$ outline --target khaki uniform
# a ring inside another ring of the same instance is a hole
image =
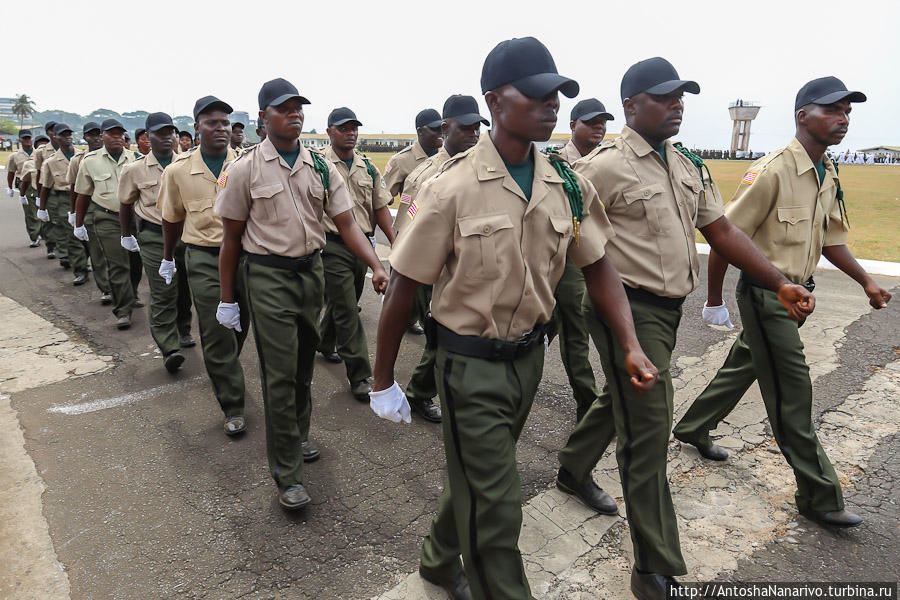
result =
[[[697,168],[667,140],[665,144],[666,161],[638,134],[626,125],[620,138],[603,144],[575,164],[575,170],[592,181],[618,234],[607,246],[607,253],[619,271],[630,301],[637,337],[645,353],[659,371],[660,381],[647,394],[637,395],[630,385],[622,350],[606,323],[592,310],[586,318],[606,376],[607,387],[576,426],[565,448],[559,454],[561,466],[584,483],[614,436],[618,436],[617,458],[638,569],[666,575],[683,575],[686,571],[680,548],[677,523],[666,476],[666,453],[672,424],[674,392],[669,368],[684,297],[699,284],[699,266],[693,229],[707,226],[724,215],[720,198],[713,182],[702,181]]]
[[[180,348],[180,336],[189,334],[191,322],[191,303],[186,268],[184,263],[185,249],[183,242],[177,242],[175,253],[176,271],[174,285],[167,285],[158,272],[164,253],[164,248],[158,200],[163,169],[153,152],[123,167],[117,193],[121,205],[134,205],[139,222],[137,235],[143,266],[150,288],[149,321],[151,333],[164,358]]]
[[[22,204],[25,220],[26,232],[31,242],[35,242],[40,237],[43,223],[36,217],[36,207],[34,201],[33,192],[29,195],[27,192]],[[25,165],[29,160],[33,162],[33,158],[34,150],[30,155],[21,148],[10,155],[6,165],[7,173],[14,172],[14,187],[17,195],[20,181],[21,183],[25,170]]]
[[[411,146],[408,146],[392,156],[385,167],[384,176],[387,188],[392,198],[401,192],[403,186],[406,179],[418,165],[428,158],[428,154],[424,150],[417,139]]]
[[[321,177],[315,169],[311,151],[301,146],[299,156],[291,168],[268,139],[244,152],[241,157],[229,165],[215,202],[215,213],[229,219],[247,222],[241,242],[248,261],[244,264],[249,310],[255,332],[265,412],[267,455],[271,474],[280,488],[303,482],[302,442],[308,439],[312,403],[310,391],[316,349],[319,343],[318,320],[324,301],[324,273],[320,254],[326,243],[322,219],[324,215],[334,216],[351,209],[353,204],[343,179],[333,165],[329,165],[329,188],[327,198]]]
[[[550,319],[555,303],[553,295],[568,257],[580,268],[602,259],[606,241],[613,233],[592,185],[576,174],[585,201],[580,245],[575,245],[572,215],[561,178],[546,157],[532,147],[535,170],[530,202],[509,174],[489,135],[484,135],[472,149],[454,156],[422,187],[417,200],[421,207],[391,253],[392,268],[412,279],[435,286],[431,312],[438,323],[437,378],[443,416],[442,423],[448,474],[438,513],[423,546],[421,566],[449,576],[460,570],[460,552],[474,598],[532,598],[517,543],[522,520],[522,499],[514,446],[527,418],[543,368],[542,324]],[[491,340],[489,347],[501,347],[532,332],[528,351],[507,360],[493,360],[447,349],[454,344],[472,342],[467,336]]]
[[[734,408],[754,381],[758,382],[776,441],[793,470],[797,481],[796,503],[799,510],[832,511],[844,508],[841,486],[833,468],[818,439],[811,419],[813,392],[797,322],[791,320],[774,292],[763,288],[743,274],[736,290],[743,327],[722,368],[689,409],[674,430],[680,440],[705,444],[712,443],[709,434]],[[812,162],[802,145],[795,138],[789,145],[758,160],[747,171],[726,211],[727,217],[750,237],[770,262],[794,283],[812,285],[812,276],[824,246],[845,245],[849,229],[837,200],[838,174],[830,159],[824,156],[825,175],[821,185]]]
[[[337,227],[326,213],[321,220],[327,237],[323,258],[325,281],[326,310],[320,324],[320,352],[331,352],[335,350],[344,362],[348,378],[351,384],[370,378],[372,374],[366,337],[357,305],[364,289],[367,265],[347,248],[340,236]],[[352,201],[352,214],[357,224],[366,236],[374,233],[374,211],[388,205],[391,199],[384,179],[376,167],[374,181],[361,154],[354,152],[354,159],[350,170],[329,145],[322,151],[326,161],[336,169],[344,180]]]
[[[108,281],[113,298],[113,312],[118,317],[131,316],[142,272],[140,254],[126,251],[121,245],[121,228],[118,217],[119,205],[117,193],[120,172],[126,164],[133,162],[133,152],[124,149],[116,162],[104,146],[97,150],[86,154],[81,163],[75,180],[75,192],[90,197],[93,211],[93,232],[98,238],[100,249],[106,260]],[[90,240],[92,233],[89,229],[88,234]]]
[[[559,153],[571,166],[578,160],[582,158],[582,156],[572,140],[570,139],[564,147],[560,149]]]
[[[83,223],[88,233],[87,252],[90,258],[92,272],[95,283],[102,294],[108,294],[110,289],[107,262],[99,242],[99,237],[96,233],[94,225],[94,204],[92,203],[88,206]],[[87,152],[82,152],[74,156],[70,161],[67,176],[70,191],[74,191],[76,179],[82,161]]]
[[[163,173],[158,202],[160,213],[163,220],[173,223],[183,222],[182,240],[187,246],[185,262],[193,303],[197,314],[204,361],[217,400],[226,418],[244,414],[245,384],[239,356],[249,328],[249,312],[246,302],[243,273],[239,271],[235,284],[235,292],[241,313],[241,333],[218,324],[216,313],[220,299],[220,284],[218,266],[218,256],[223,235],[221,217],[214,213],[213,206],[218,188],[217,179],[204,162],[201,151],[197,149],[177,155]],[[228,147],[225,161],[226,165],[235,158],[234,152]]]
[[[41,184],[40,181],[43,163],[49,157],[56,152],[51,143],[46,143],[32,153],[32,158],[34,161],[34,174],[32,180],[32,187],[35,188],[35,201],[37,206]],[[56,237],[50,233],[52,227],[47,223],[42,222],[41,232],[41,236],[45,241],[45,245],[48,253],[60,251],[56,243]]]
[[[35,168],[38,175],[38,180],[35,187],[39,184],[41,185],[39,179],[42,172],[42,168],[44,161],[52,156],[58,149],[54,148],[51,143],[46,143],[31,154],[35,161]]]
[[[411,222],[408,213],[410,205],[416,198],[424,182],[437,173],[440,168],[450,157],[449,153],[442,147],[436,154],[420,162],[407,177],[402,186],[399,204],[394,222],[394,228],[398,236]]]
[[[49,190],[46,205],[50,220],[45,231],[47,237],[54,240],[57,250],[57,257],[64,266],[68,263],[72,268],[75,275],[83,275],[87,273],[87,251],[82,241],[77,239],[68,221],[68,215],[70,207],[70,196],[67,176],[70,160],[61,149],[43,161],[40,180],[42,187]],[[73,157],[82,155],[85,151],[75,149]]]

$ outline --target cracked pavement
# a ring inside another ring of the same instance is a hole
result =
[[[0,336],[0,389],[12,409],[0,411],[4,424],[21,424],[21,438],[2,436],[19,453],[16,471],[12,454],[4,450],[0,476],[18,476],[25,483],[0,501],[32,516],[34,537],[21,537],[26,517],[1,514],[0,539],[23,539],[41,560],[31,561],[32,579],[0,566],[0,598],[145,598],[149,589],[159,598],[443,598],[413,573],[443,482],[443,453],[440,428],[415,417],[410,426],[380,420],[349,395],[342,365],[316,362],[312,438],[322,447],[322,459],[306,467],[311,506],[295,515],[279,510],[266,464],[257,361],[251,339],[242,356],[247,385],[248,435],[232,441],[221,433],[221,415],[204,374],[199,347],[187,350],[185,368],[175,377],[166,374],[146,326],[146,309],[137,311],[131,331],[118,332],[93,283],[73,289],[70,274],[25,245],[18,207],[1,206],[0,315],[6,324]],[[726,465],[712,465],[673,441],[670,446],[670,471],[689,577],[756,579],[897,579],[897,562],[883,559],[899,552],[897,529],[898,369],[896,307],[873,313],[860,289],[841,273],[817,273],[817,313],[802,330],[815,379],[816,415],[822,442],[843,478],[847,503],[867,519],[858,530],[832,534],[798,516],[793,508],[793,474],[773,448],[761,401],[751,391],[716,434],[733,453]],[[555,342],[550,348],[540,389],[517,451],[526,505],[521,545],[536,598],[629,598],[630,542],[624,518],[598,516],[552,486],[557,468],[556,455],[573,425],[575,408]],[[735,334],[700,325],[701,293],[688,298],[675,356],[676,412],[679,416],[720,365]],[[407,337],[396,374],[404,386],[418,360],[423,339]],[[598,483],[622,501],[612,449],[594,471]],[[372,352],[379,301],[368,288],[361,303]],[[895,289],[899,281],[882,278],[882,284]],[[733,291],[734,273],[725,288]]]

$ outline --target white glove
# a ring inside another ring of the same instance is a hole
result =
[[[376,247],[376,237],[373,233],[373,235],[369,236],[369,240],[374,250]]]
[[[82,241],[88,241],[89,239],[87,231],[84,225],[78,227],[74,227],[73,233],[76,238]]]
[[[19,197],[21,204],[27,206],[28,202],[27,196],[23,195],[20,194]]]
[[[15,193],[14,189],[10,188],[8,188],[8,192],[7,192],[10,197],[14,197]]]
[[[74,229],[76,225],[76,214],[73,212],[68,212],[68,221],[71,227]]]
[[[240,311],[238,303],[231,303],[219,302],[216,314],[217,319],[220,324],[227,328],[236,330],[238,332],[242,331],[240,324]]]
[[[38,219],[44,222],[49,222],[50,220],[48,211],[44,209],[39,208],[37,211],[37,215],[36,215]]]
[[[735,328],[730,319],[729,312],[724,301],[720,306],[709,307],[707,303],[704,303],[704,307],[702,311],[702,317],[704,321],[712,325],[726,326],[729,330]]]
[[[139,252],[140,248],[136,239],[133,235],[131,236],[122,236],[120,242],[122,247],[131,252]]]
[[[162,259],[157,273],[165,280],[166,285],[170,285],[177,270],[174,260],[170,260]]]
[[[391,387],[377,392],[369,392],[370,406],[377,416],[391,421],[395,423],[402,421],[406,423],[411,423],[411,410],[407,399],[396,380]]]

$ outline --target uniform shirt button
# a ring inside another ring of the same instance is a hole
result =
[[[490,226],[487,225],[483,227],[483,232],[485,233],[489,233],[491,229]]]
[[[530,290],[526,290],[524,293],[525,296],[529,296],[531,295],[531,291]]]
[[[643,193],[643,197],[649,197],[649,190],[645,190]]]
[[[790,218],[789,222],[792,224],[796,224],[796,218]]]

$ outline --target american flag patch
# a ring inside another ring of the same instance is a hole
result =
[[[749,185],[754,182],[759,172],[753,171],[748,171],[745,175],[741,181],[741,183],[745,183]]]
[[[392,165],[388,164],[385,168],[385,173],[389,173],[392,169]]]
[[[407,194],[401,194],[400,201],[402,203],[406,204],[410,204],[411,200],[411,197]]]
[[[227,179],[227,173],[223,172],[222,172],[217,181],[217,184],[220,186],[225,187]]]
[[[410,205],[407,213],[411,221],[414,220],[418,210],[417,205],[415,201],[413,201]]]

